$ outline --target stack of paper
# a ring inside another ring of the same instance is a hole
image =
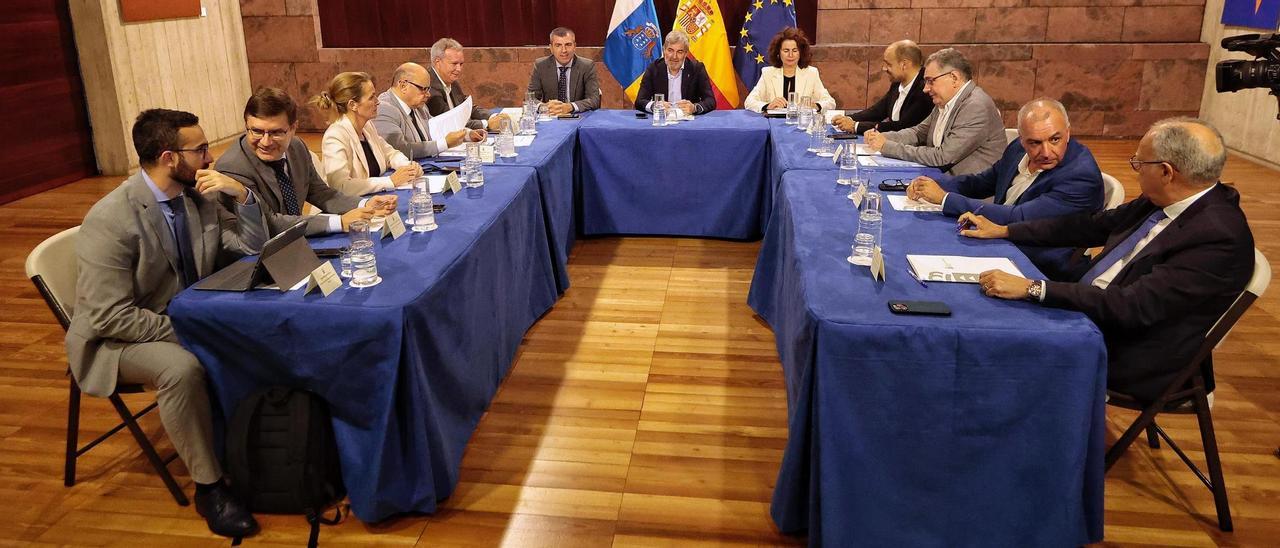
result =
[[[928,202],[910,199],[906,196],[901,194],[891,194],[886,196],[893,208],[898,211],[923,212],[941,212],[943,209],[941,205]]]
[[[926,167],[920,164],[904,160],[894,159],[882,156],[860,156],[858,160],[860,165],[864,167],[878,167],[911,168]]]
[[[927,255],[912,255],[908,254],[907,259],[915,273],[924,281],[971,283],[978,283],[980,274],[985,271],[992,270],[998,270],[1021,277],[1025,277],[1017,267],[1008,258],[998,257],[971,257]]]
[[[428,125],[429,135],[433,138],[439,138],[450,133],[464,128],[469,121],[472,111],[472,99],[468,96],[466,100],[452,109],[428,119]]]

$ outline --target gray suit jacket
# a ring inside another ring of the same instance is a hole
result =
[[[308,217],[284,214],[283,199],[275,171],[257,157],[247,142],[247,138],[242,136],[236,143],[229,147],[217,161],[216,170],[242,183],[256,194],[263,204],[271,234],[277,234]],[[309,150],[301,139],[294,137],[288,147],[286,154],[290,178],[300,205],[304,202],[312,203],[323,212],[341,215],[359,206],[360,198],[343,193],[328,186],[324,179],[316,170]],[[322,216],[311,216],[308,220],[307,235],[329,233],[328,219]]]
[[[450,110],[443,82],[432,66],[428,70],[430,77],[430,97],[427,102],[427,109],[431,115],[439,115]],[[475,103],[473,97],[473,109],[471,115],[471,120],[466,127],[473,129],[479,129],[483,127],[482,121],[490,118],[490,112],[486,109],[481,108]],[[454,81],[450,95],[454,105],[459,105],[467,98],[467,94],[462,90],[461,81]]]
[[[179,342],[165,313],[169,302],[181,289],[178,272],[179,257],[162,209],[139,172],[95,204],[83,220],[76,245],[78,260],[77,297],[65,342],[70,367],[83,392],[104,398],[116,389],[120,352],[130,344],[161,341]],[[236,215],[227,210],[223,200],[211,201],[188,188],[184,202],[198,276],[202,278],[243,255],[257,253],[266,240],[265,218],[258,202],[248,206],[230,205],[239,211]]]
[[[427,120],[431,117],[425,104],[413,109],[422,133],[427,139],[420,138],[418,133],[407,113],[400,108],[400,100],[389,90],[380,94],[377,115],[373,121],[374,125],[381,137],[394,148],[412,159],[435,156],[441,152],[435,140],[446,136],[430,136]]]
[[[601,94],[594,62],[582,56],[576,56],[570,68],[568,87],[568,97],[575,107],[575,111],[580,112],[599,109],[601,100]],[[559,74],[557,62],[553,56],[546,56],[535,61],[529,84],[528,91],[535,93],[540,101],[558,100],[558,88]]]
[[[1001,115],[993,100],[975,83],[967,89],[961,91],[947,125],[941,147],[933,142],[933,131],[939,112],[936,107],[924,121],[914,127],[883,133],[887,140],[881,152],[886,156],[936,167],[951,175],[963,175],[981,172],[992,166],[1001,156],[1007,144]]]

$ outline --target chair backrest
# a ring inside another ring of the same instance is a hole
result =
[[[76,226],[62,231],[48,238],[35,247],[27,257],[25,264],[26,273],[38,290],[64,329],[68,327],[76,299],[76,284],[78,273],[76,242],[80,226]]]
[[[1104,185],[1104,209],[1110,210],[1115,208],[1124,203],[1125,197],[1125,191],[1123,186],[1118,179],[1102,171],[1101,175]]]
[[[1014,128],[1007,128],[1003,131],[1005,131],[1006,140],[1006,144],[1011,143],[1019,138],[1019,133],[1018,129]]]
[[[1245,289],[1219,319],[1206,335],[1205,344],[1209,350],[1218,346],[1222,342],[1238,320],[1256,299],[1260,298],[1268,288],[1271,277],[1271,270],[1270,265],[1261,251],[1255,248],[1255,263],[1252,275]]]

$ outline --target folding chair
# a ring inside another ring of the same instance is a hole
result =
[[[78,443],[81,390],[68,368],[70,383],[64,471],[64,485],[69,487],[75,484],[77,459],[100,443],[124,428],[128,429],[178,504],[184,506],[190,503],[166,466],[176,458],[176,454],[162,460],[136,421],[158,406],[154,402],[137,413],[131,412],[119,394],[144,392],[141,384],[120,384],[108,398],[122,422],[82,447]],[[79,226],[58,233],[39,244],[26,258],[25,269],[27,274],[64,330],[68,329],[74,306],[78,268],[75,244]]]
[[[1124,394],[1108,391],[1108,405],[1140,411],[1140,415],[1105,454],[1105,466],[1108,471],[1141,433],[1146,431],[1150,448],[1159,448],[1159,439],[1163,438],[1182,460],[1213,493],[1220,530],[1230,532],[1233,528],[1210,409],[1210,402],[1200,368],[1202,364],[1256,299],[1263,295],[1271,279],[1271,269],[1262,253],[1255,248],[1255,265],[1251,279],[1245,289],[1208,332],[1195,357],[1183,368],[1158,399],[1146,405]],[[1156,422],[1156,415],[1161,413],[1172,414],[1196,414],[1209,473],[1207,477]]]

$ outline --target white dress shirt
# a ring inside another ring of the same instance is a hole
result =
[[[940,110],[939,114],[935,121],[935,125],[933,129],[933,147],[941,146],[948,122],[952,117],[955,105],[959,98],[964,93],[965,89],[973,85],[973,81],[971,80],[963,86],[956,93]]]
[[[1215,183],[1204,190],[1184,199],[1163,208],[1166,218],[1156,223],[1145,236],[1139,241],[1131,252],[1094,279],[1092,285],[1101,289],[1106,289],[1124,267],[1135,257],[1156,237],[1192,204],[1218,185]]]
[[[919,73],[917,72],[910,80],[898,86],[899,94],[892,109],[891,118],[892,121],[899,121],[900,117],[900,111],[915,80]]]
[[[1014,205],[1020,197],[1034,182],[1043,171],[1039,169],[1030,172],[1028,168],[1029,162],[1029,156],[1025,153],[1018,166],[1018,173],[1014,178],[1007,191],[1004,205]]]
[[[426,141],[433,141],[437,147],[437,151],[442,152],[448,149],[447,140],[443,137],[435,139],[430,139],[431,135],[428,126],[427,121],[422,119],[418,119],[418,123],[421,128],[424,137]],[[392,95],[401,111],[408,117],[416,118],[416,113],[397,95],[393,91]],[[405,128],[406,131],[414,128]]]
[[[665,102],[673,106],[682,99],[681,91],[682,85],[682,80],[684,64],[683,63],[673,76],[669,69],[667,72],[668,84],[668,91]],[[652,112],[653,102],[652,99],[646,106],[647,111]]]

